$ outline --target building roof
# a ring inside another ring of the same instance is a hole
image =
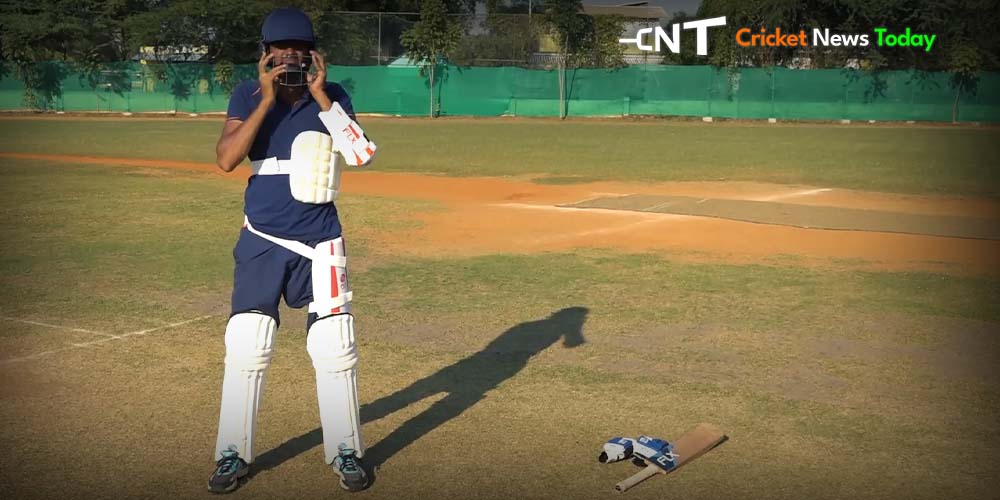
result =
[[[635,2],[616,6],[598,5],[583,5],[583,13],[590,15],[620,15],[626,18],[633,19],[661,19],[667,17],[667,12],[659,6],[649,6],[647,2]]]

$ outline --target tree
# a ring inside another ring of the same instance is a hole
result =
[[[929,69],[950,72],[950,81],[954,94],[952,116],[953,122],[958,120],[960,96],[977,94],[981,71],[1000,70],[1000,35],[995,28],[995,21],[1000,15],[1000,3],[988,0],[947,0],[932,2],[928,1],[916,23],[921,31],[937,34],[939,46],[935,45],[936,56],[926,58],[930,64],[924,64]]]
[[[445,11],[452,14],[467,13],[475,12],[475,7],[479,0],[441,0],[435,3],[441,3]],[[386,11],[422,11],[424,4],[428,2],[425,0],[397,0],[396,2],[390,1],[385,2],[385,7],[381,10]],[[391,8],[394,4],[396,8]]]
[[[948,58],[948,68],[951,75],[950,80],[952,88],[955,92],[952,111],[952,121],[957,123],[960,97],[964,94],[975,95],[978,89],[979,75],[983,66],[984,58],[977,46],[968,39],[959,39],[950,43]]]
[[[102,63],[126,60],[128,52],[124,47],[122,24],[129,12],[143,10],[145,3],[132,0],[38,0],[33,2],[5,2],[0,5],[0,36],[3,40],[2,58],[25,87],[24,101],[30,108],[43,109],[50,108],[61,95],[61,81],[75,70],[94,88],[102,79]],[[121,93],[127,83],[119,79],[110,82],[114,91]]]
[[[532,53],[538,49],[538,40],[526,15],[527,9],[527,2],[517,2],[511,5],[501,0],[487,0],[486,5],[486,16],[474,18],[458,50],[453,55],[452,60],[458,65],[501,66],[528,62]]]
[[[461,39],[462,33],[460,25],[447,15],[445,2],[441,0],[422,0],[421,5],[420,20],[409,30],[403,33],[401,41],[407,55],[415,64],[422,65],[420,72],[422,76],[429,76],[430,100],[430,117],[436,117],[434,96],[435,72],[442,58],[447,58],[448,54],[456,50]]]
[[[377,56],[379,49],[379,16],[375,14],[363,14],[359,12],[371,12],[383,10],[396,10],[400,8],[399,2],[352,0],[311,0],[300,5],[313,21],[317,39],[317,48],[325,57],[328,64],[341,65],[363,65],[379,63]],[[398,31],[388,36],[398,35]]]
[[[212,26],[210,5],[192,0],[180,0],[159,5],[155,8],[129,17],[124,24],[128,35],[128,48],[132,54],[140,54],[155,79],[167,84],[176,102],[189,99],[197,81],[201,76],[197,70],[184,63],[195,58],[196,54],[208,58],[224,46]],[[218,77],[214,80],[225,88],[233,88],[234,82],[218,81]],[[202,49],[209,51],[201,55]],[[218,0],[209,0],[209,4]]]
[[[696,45],[689,43],[682,43],[680,47],[680,53],[667,52],[662,55],[661,64],[680,65],[698,65],[706,63],[704,57],[696,56]],[[691,21],[699,19],[697,16],[691,15],[683,11],[677,11],[670,19],[663,22],[661,26],[667,33],[671,33],[672,26],[675,24],[682,24],[687,21]],[[713,50],[718,48],[713,45]]]
[[[566,66],[571,64],[575,67],[592,67],[615,68],[624,66],[624,48],[618,41],[624,30],[624,18],[620,16],[601,16],[597,18],[583,14],[582,2],[578,0],[547,0],[545,4],[544,23],[559,45],[558,67],[560,94],[560,118],[566,118]]]
[[[545,22],[559,43],[558,70],[560,96],[559,101],[559,118],[564,119],[566,115],[565,94],[566,68],[568,55],[576,52],[587,32],[586,18],[582,14],[582,0],[545,0]]]
[[[822,0],[787,1],[783,0],[704,0],[699,7],[696,17],[700,19],[725,16],[728,24],[709,30],[711,52],[709,56],[709,63],[716,66],[726,66],[730,67],[747,66],[767,67],[790,64],[798,53],[795,48],[783,47],[741,47],[736,42],[736,30],[743,27],[758,28],[764,27],[771,31],[779,27],[786,33],[807,29],[807,18],[811,9],[818,8]]]
[[[616,69],[626,66],[624,59],[625,46],[618,41],[625,29],[625,18],[617,15],[592,16],[591,28],[584,45],[585,50],[581,52],[578,61],[578,65],[586,67]]]

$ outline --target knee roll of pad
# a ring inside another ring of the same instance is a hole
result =
[[[307,350],[317,371],[338,372],[350,370],[356,366],[358,358],[354,340],[353,314],[339,314],[317,320],[310,328],[307,338]]]
[[[225,336],[226,354],[225,360],[226,366],[244,370],[262,370],[267,368],[273,357],[274,338],[277,328],[274,318],[260,313],[250,312],[233,315],[228,323]]]

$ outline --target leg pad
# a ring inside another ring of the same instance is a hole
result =
[[[310,328],[307,339],[307,349],[316,371],[317,388],[324,442],[326,463],[332,463],[336,459],[342,446],[356,450],[357,457],[361,457],[364,453],[361,432],[356,376],[357,355],[354,338],[353,316],[349,314],[339,314],[319,319]]]
[[[266,381],[267,370],[273,357],[274,339],[277,329],[277,324],[274,318],[258,312],[248,312],[233,315],[228,323],[225,336],[226,356],[218,435],[214,460],[222,459],[224,451],[234,450],[248,463],[252,462],[254,455],[253,441],[257,425],[257,417]]]

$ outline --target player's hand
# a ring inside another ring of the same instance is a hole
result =
[[[278,65],[269,70],[267,68],[267,64],[273,59],[273,54],[269,53],[262,56],[258,63],[259,82],[261,89],[262,101],[269,103],[273,103],[276,98],[276,94],[275,83],[281,74],[285,73],[286,67],[284,64]]]
[[[309,92],[315,96],[325,94],[325,90],[327,73],[325,60],[321,54],[315,50],[311,50],[310,53],[312,57],[312,65],[316,70],[315,74],[311,73],[307,73],[307,81],[309,85]]]

